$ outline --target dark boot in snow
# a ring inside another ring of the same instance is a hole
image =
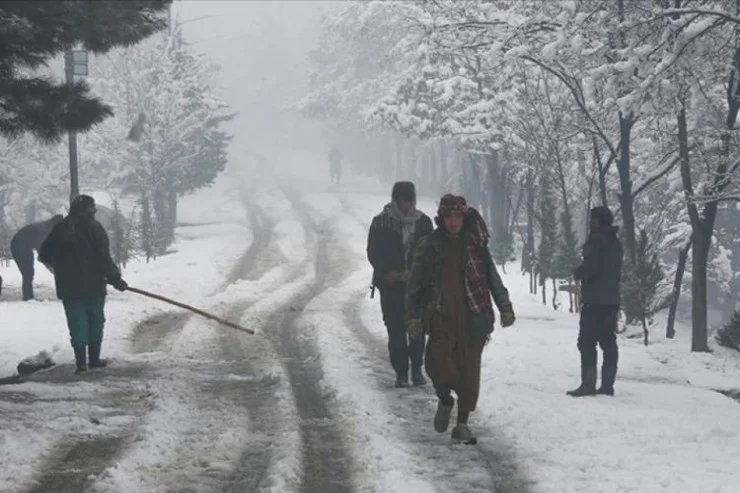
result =
[[[85,374],[87,371],[87,347],[83,345],[78,346],[74,346],[74,351],[76,366],[76,374]]]
[[[461,442],[470,442],[474,439],[472,433],[467,424],[457,424],[453,430],[451,434],[451,439]]]
[[[100,358],[101,344],[91,344],[88,346],[89,362],[89,368],[103,368],[107,366],[107,361]]]
[[[427,383],[422,371],[421,368],[417,368],[412,370],[412,374],[411,379],[414,386],[422,386],[426,384]]]
[[[574,397],[591,396],[596,394],[596,386],[597,374],[596,367],[592,367],[582,367],[581,370],[582,383],[578,388],[567,392],[567,395]]]
[[[404,388],[409,386],[408,375],[403,375],[405,376],[397,376],[396,382],[395,383],[395,387],[398,388]]]
[[[596,393],[601,395],[605,395],[614,396],[614,386],[617,370],[616,366],[602,366],[602,373],[601,386],[597,389]]]
[[[434,417],[434,428],[438,433],[442,433],[446,432],[449,426],[450,418],[454,405],[454,400],[450,396],[450,401],[446,403],[441,400],[442,399],[438,400],[438,405],[437,410]]]

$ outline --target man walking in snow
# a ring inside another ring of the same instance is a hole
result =
[[[342,155],[338,148],[335,145],[331,150],[329,154],[330,168],[330,172],[331,182],[339,184],[341,179],[342,165],[341,167]]]
[[[432,232],[433,226],[430,218],[416,209],[416,195],[414,183],[406,181],[394,183],[392,191],[392,200],[372,221],[369,232],[367,248],[368,258],[374,269],[373,278],[373,286],[379,288],[384,322],[388,333],[388,347],[391,364],[396,374],[396,387],[408,387],[410,362],[412,383],[418,386],[426,383],[422,372],[424,345],[424,337],[408,340],[404,325],[406,286],[415,247],[419,240]]]
[[[26,301],[34,299],[33,282],[35,276],[34,261],[34,250],[38,250],[45,239],[55,225],[62,221],[63,215],[56,215],[46,221],[29,224],[20,229],[11,239],[11,252],[14,260],[22,276],[22,292],[23,300]]]
[[[617,321],[620,303],[620,287],[623,250],[617,235],[618,228],[612,225],[613,219],[611,211],[605,206],[597,206],[590,211],[590,234],[583,247],[583,262],[574,270],[574,278],[581,281],[582,301],[578,347],[581,357],[581,385],[566,394],[577,397],[599,394],[614,395],[614,384],[617,372],[618,350],[616,337]],[[596,389],[597,371],[597,344],[602,347],[603,356],[601,387]]]
[[[468,207],[464,198],[449,194],[442,197],[435,222],[439,228],[421,242],[416,252],[406,295],[406,326],[410,337],[419,338],[426,330],[430,334],[426,352],[426,370],[433,383],[438,399],[438,407],[434,419],[434,429],[441,434],[448,429],[451,413],[455,402],[452,391],[457,395],[457,424],[452,432],[452,439],[468,442],[474,439],[467,423],[470,413],[475,410],[479,393],[482,351],[492,332],[495,318],[491,296],[501,314],[501,322],[504,327],[513,325],[515,318],[508,291],[504,286],[491,257],[488,247],[489,234],[484,220],[475,209]]]
[[[122,292],[128,287],[111,257],[108,237],[103,227],[94,217],[96,210],[94,199],[86,194],[73,199],[68,216],[54,228],[39,249],[39,260],[54,273],[57,295],[63,302],[78,373],[83,375],[88,369],[88,355],[90,368],[106,367],[106,361],[100,358],[105,319],[104,310],[107,282]]]

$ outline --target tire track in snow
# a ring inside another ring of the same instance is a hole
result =
[[[285,365],[293,392],[300,421],[300,434],[302,442],[302,474],[299,488],[302,493],[349,492],[354,491],[352,472],[354,462],[345,441],[342,424],[333,405],[332,398],[322,387],[323,374],[320,355],[314,337],[296,330],[296,323],[312,299],[332,284],[340,282],[344,276],[337,271],[333,272],[328,256],[328,237],[308,214],[306,206],[298,200],[298,193],[294,190],[284,189],[284,193],[299,216],[306,231],[311,233],[315,251],[315,278],[304,287],[290,302],[290,308],[275,313],[268,324],[278,331],[272,335],[285,358]]]

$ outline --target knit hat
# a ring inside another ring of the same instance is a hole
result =
[[[71,202],[69,214],[74,215],[84,215],[89,207],[95,207],[95,202],[94,198],[88,195],[79,195]]]
[[[606,206],[598,206],[591,209],[591,217],[597,219],[601,226],[612,226],[613,220],[613,216],[611,210]]]
[[[446,215],[454,215],[452,214],[464,215],[468,209],[466,201],[464,197],[451,194],[446,194],[441,198],[437,212],[439,217],[443,217]]]
[[[408,201],[412,201],[412,202],[416,200],[416,194],[415,187],[413,183],[409,181],[399,181],[394,184],[392,191],[392,200],[395,202]]]

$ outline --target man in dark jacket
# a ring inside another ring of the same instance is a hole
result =
[[[105,320],[104,311],[107,282],[122,292],[128,287],[111,257],[108,237],[103,227],[94,217],[96,211],[94,198],[81,194],[72,202],[68,216],[60,223],[56,225],[41,246],[39,252],[39,261],[43,263],[54,273],[57,295],[62,300],[67,320],[78,373],[83,374],[87,371],[89,354],[89,367],[94,368],[105,367],[107,361],[100,359],[100,354]]]
[[[617,321],[620,303],[620,287],[623,252],[621,244],[617,237],[618,228],[612,225],[613,219],[611,211],[605,206],[592,208],[590,218],[590,234],[583,248],[583,262],[574,271],[575,280],[581,280],[582,304],[578,345],[581,356],[581,384],[577,389],[567,392],[571,396],[578,397],[599,394],[614,395],[614,384],[616,376],[618,359],[618,350],[616,337]],[[601,387],[597,390],[596,386],[597,374],[597,344],[602,347],[603,357]]]
[[[46,221],[29,224],[20,229],[11,239],[11,252],[15,262],[22,276],[22,292],[23,300],[26,301],[34,299],[33,286],[33,282],[35,274],[34,263],[34,250],[38,250],[43,242],[55,225],[61,222],[64,217],[61,215],[57,215]]]
[[[405,329],[405,306],[406,286],[416,245],[420,239],[433,231],[431,218],[416,209],[416,194],[413,182],[403,181],[394,184],[392,191],[392,200],[372,221],[369,232],[367,250],[369,260],[374,269],[373,278],[373,286],[379,288],[384,321],[388,334],[388,346],[391,364],[396,374],[396,387],[408,387],[409,360],[411,364],[411,376],[413,385],[422,385],[426,383],[422,370],[424,346],[424,337],[409,341]]]

